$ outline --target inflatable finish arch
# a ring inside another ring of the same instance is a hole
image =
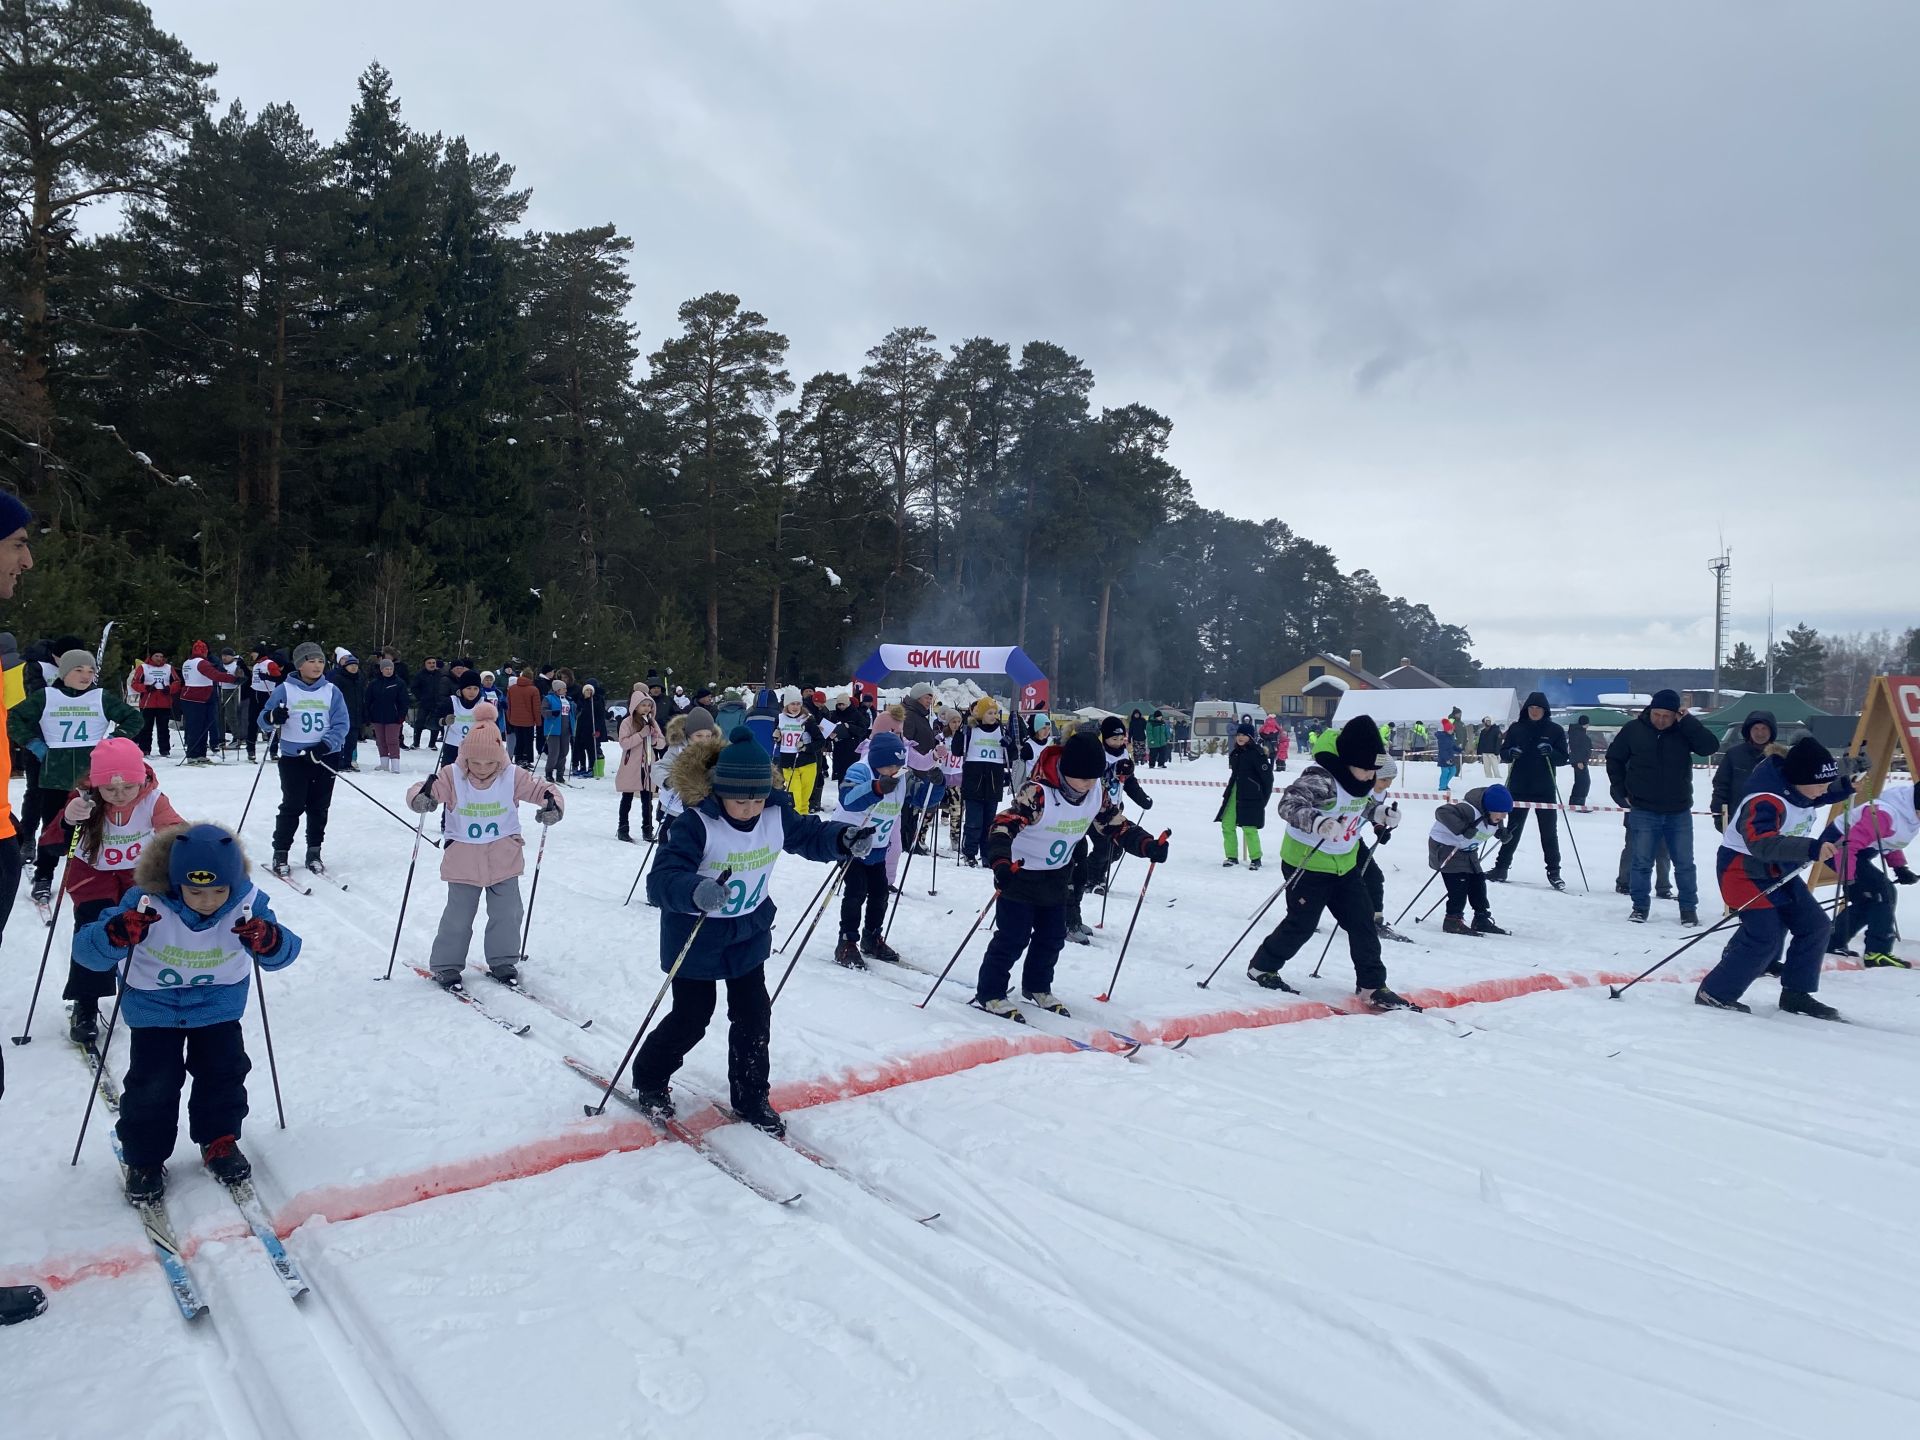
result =
[[[856,668],[853,679],[874,690],[892,673],[915,673],[954,675],[1006,675],[1016,683],[1019,709],[1029,712],[1046,708],[1051,694],[1048,680],[1033,661],[1018,647],[959,648],[900,645],[883,645]]]

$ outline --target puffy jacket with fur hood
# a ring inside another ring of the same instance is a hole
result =
[[[74,935],[71,958],[83,967],[97,971],[116,971],[128,953],[106,939],[106,926],[113,918],[136,908],[143,897],[151,896],[158,906],[183,920],[190,930],[206,933],[231,930],[239,921],[239,909],[251,886],[251,862],[245,863],[246,878],[212,916],[201,917],[169,890],[168,870],[172,844],[187,828],[181,827],[158,834],[135,867],[133,888],[96,920]],[[235,983],[185,986],[162,990],[129,988],[123,992],[122,1011],[126,1023],[135,1028],[192,1029],[239,1020],[247,1007],[251,967]],[[301,950],[300,938],[282,925],[279,945],[272,954],[258,958],[262,970],[278,970],[294,962]],[[251,916],[279,924],[263,891],[253,890]]]
[[[687,744],[672,765],[667,784],[686,807],[667,831],[647,878],[647,897],[660,908],[661,969],[669,970],[698,924],[699,932],[679,973],[685,979],[720,980],[742,977],[764,964],[771,950],[771,932],[778,910],[770,895],[755,909],[734,919],[712,914],[702,924],[693,900],[709,829],[733,830],[720,799],[711,792],[711,770],[723,746],[719,735],[703,735]],[[813,815],[797,816],[788,793],[777,785],[767,798],[767,807],[782,812],[783,850],[820,863],[836,863],[846,858],[840,839],[854,828]]]

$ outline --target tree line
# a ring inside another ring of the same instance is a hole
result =
[[[1802,622],[1772,644],[1773,686],[1775,693],[1791,692],[1833,714],[1855,714],[1863,707],[1872,678],[1881,674],[1920,674],[1920,626],[1899,634],[1888,630],[1821,635],[1815,628]],[[1757,692],[1766,689],[1767,661],[1746,642],[1737,642],[1721,666],[1721,683],[1729,689]]]
[[[880,336],[857,369],[792,379],[785,335],[740,297],[716,290],[680,304],[674,331],[647,352],[629,316],[633,241],[610,225],[546,233],[523,225],[529,196],[503,158],[406,125],[392,75],[369,66],[343,136],[323,144],[288,105],[218,107],[207,66],[131,0],[0,0],[0,174],[10,221],[0,253],[9,304],[0,333],[0,465],[49,528],[16,628],[87,632],[114,617],[137,644],[174,647],[190,635],[330,640],[569,662],[631,676],[652,665],[692,680],[832,678],[882,641],[1020,643],[1066,696],[1243,696],[1309,651],[1404,656],[1458,684],[1473,678],[1468,632],[1397,596],[1277,519],[1247,522],[1198,505],[1168,453],[1172,420],[1143,403],[1094,408],[1092,370],[1059,343],[940,338],[912,324]]]

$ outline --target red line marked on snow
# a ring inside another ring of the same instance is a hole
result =
[[[368,1182],[318,1187],[296,1195],[274,1213],[275,1230],[285,1239],[310,1218],[338,1222],[394,1211],[424,1200],[540,1175],[565,1166],[665,1143],[645,1120],[620,1116],[576,1124],[561,1134],[529,1141],[503,1150]],[[968,1039],[942,1049],[886,1059],[831,1076],[791,1082],[775,1088],[772,1098],[777,1109],[790,1112],[878,1093],[1028,1055],[1075,1053],[1079,1048],[1066,1039],[1039,1031]],[[1220,1010],[1140,1024],[1129,1031],[1138,1040],[1169,1041],[1339,1017],[1376,1014],[1355,995],[1338,1006],[1314,1000]],[[1407,997],[1430,1009],[1499,1002],[1534,994],[1624,984],[1638,972],[1575,973],[1493,978],[1450,987],[1410,990]],[[92,1255],[63,1256],[36,1263],[0,1267],[0,1284],[36,1283],[55,1291],[87,1279],[119,1278],[153,1264],[146,1246],[118,1246]],[[245,1225],[225,1223],[181,1238],[188,1260],[206,1243],[245,1238]],[[730,1122],[709,1107],[686,1118],[693,1133],[702,1134]],[[1649,982],[1697,984],[1711,966],[1650,977]],[[1827,970],[1860,970],[1860,961],[1829,958]],[[1108,1032],[1098,1048],[1118,1051],[1124,1043]]]

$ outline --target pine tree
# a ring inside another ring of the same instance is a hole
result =
[[[1739,641],[1721,665],[1721,678],[1724,685],[1730,689],[1752,692],[1759,691],[1765,683],[1765,663],[1745,641]]]
[[[943,366],[933,335],[924,327],[898,327],[867,352],[868,363],[861,370],[861,382],[869,397],[867,410],[872,441],[881,459],[878,468],[890,478],[893,514],[893,548],[891,569],[881,591],[880,624],[884,630],[895,607],[904,608],[912,505],[927,484],[933,461],[936,418],[935,397]]]
[[[1775,689],[1781,693],[1808,690],[1818,695],[1824,678],[1826,651],[1814,629],[1804,623],[1794,627],[1774,648]]]

